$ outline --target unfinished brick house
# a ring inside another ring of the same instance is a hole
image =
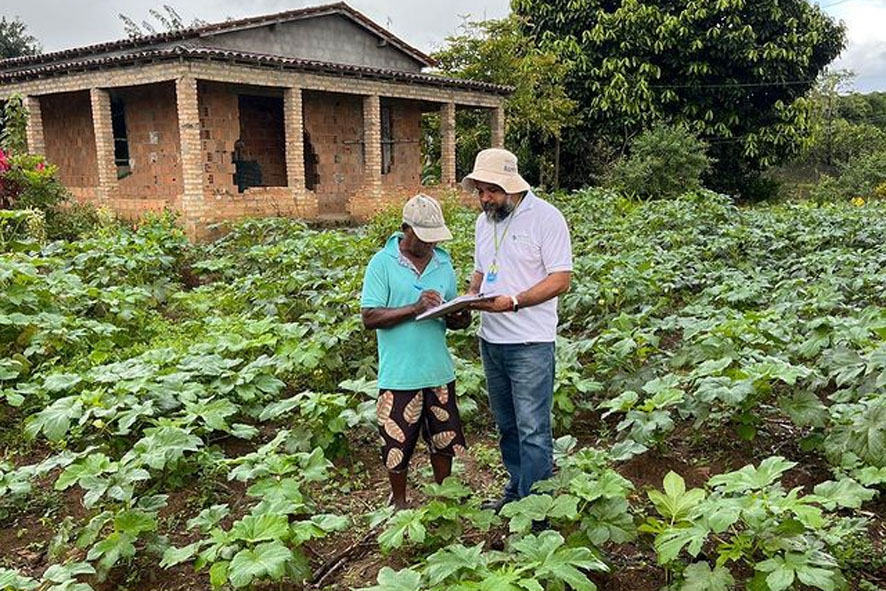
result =
[[[202,235],[207,224],[248,216],[283,215],[309,219],[326,216],[364,218],[388,202],[399,202],[419,190],[432,193],[455,188],[455,112],[462,107],[489,111],[493,146],[501,146],[504,134],[503,102],[509,88],[474,81],[449,79],[421,72],[434,61],[345,4],[338,3],[0,62],[0,101],[18,93],[24,97],[29,114],[27,133],[30,152],[41,153],[59,167],[60,177],[78,200],[110,207],[122,217],[133,218],[148,210],[176,209],[191,235]],[[421,187],[421,118],[427,111],[440,113],[441,181],[435,188]]]

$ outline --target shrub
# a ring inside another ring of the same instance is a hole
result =
[[[886,150],[854,159],[845,168],[839,178],[825,175],[811,191],[812,199],[820,203],[836,201],[846,201],[857,198],[868,199],[874,197],[882,197],[884,192],[881,187],[886,183]]]
[[[630,147],[630,156],[621,158],[606,177],[606,185],[641,198],[672,198],[684,193],[701,188],[701,176],[711,167],[711,160],[706,153],[707,145],[684,128],[660,125],[643,133],[633,140]]]
[[[99,224],[99,212],[94,205],[74,201],[58,205],[46,211],[46,230],[47,238],[51,240],[75,240],[95,230]]]
[[[23,153],[15,154],[3,151],[0,147],[0,209],[38,209],[44,211],[67,199],[68,192],[56,177],[57,167],[46,164],[42,156]]]
[[[43,212],[32,210],[0,210],[0,254],[12,251],[27,250],[35,245],[41,245],[46,240],[46,224]]]

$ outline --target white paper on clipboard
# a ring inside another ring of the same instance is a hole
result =
[[[478,294],[474,295],[466,295],[460,296],[426,311],[416,317],[417,321],[436,318],[459,311],[474,303],[481,302],[490,301],[496,298],[496,295],[491,295]]]

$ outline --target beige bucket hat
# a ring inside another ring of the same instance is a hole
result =
[[[445,224],[444,216],[440,204],[430,196],[423,194],[417,194],[406,203],[403,209],[403,222],[409,225],[420,240],[429,243],[436,243],[452,239],[452,234]]]
[[[517,157],[507,149],[491,148],[480,151],[476,156],[473,171],[462,180],[462,187],[469,192],[473,192],[476,188],[475,181],[490,183],[499,186],[508,194],[515,194],[530,190],[530,185],[519,175]]]

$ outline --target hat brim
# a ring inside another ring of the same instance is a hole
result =
[[[472,192],[476,190],[476,186],[475,181],[493,184],[499,186],[508,194],[515,194],[528,191],[532,188],[519,174],[515,175],[509,175],[492,171],[475,171],[465,176],[461,183],[462,187],[468,192]]]
[[[440,227],[430,228],[426,228],[413,225],[411,227],[416,236],[423,242],[430,243],[436,243],[451,240],[453,236],[449,229],[445,225]]]

